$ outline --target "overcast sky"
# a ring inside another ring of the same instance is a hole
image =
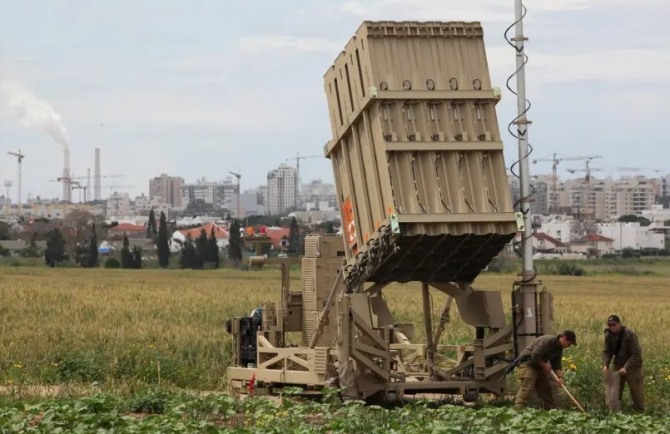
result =
[[[267,171],[295,155],[322,155],[324,145],[331,136],[322,76],[363,20],[479,20],[483,24],[493,82],[505,90],[498,111],[501,131],[515,115],[516,105],[504,82],[514,70],[514,50],[504,42],[503,32],[514,20],[514,0],[375,0],[369,1],[279,0],[0,0],[0,80],[8,90],[19,86],[51,104],[60,117],[70,141],[73,176],[83,176],[94,164],[94,147],[101,147],[103,174],[120,174],[126,177],[103,179],[103,185],[124,185],[131,195],[148,192],[148,179],[166,172],[194,183],[198,177],[221,181],[229,171],[241,171],[243,190],[266,182]],[[603,155],[591,165],[618,175],[612,168],[630,166],[670,171],[668,134],[670,90],[670,0],[527,0],[528,15],[526,20],[528,96],[532,103],[529,137],[536,151],[533,157]],[[22,125],[16,114],[0,103],[0,178],[16,181],[16,160],[5,153],[20,148],[27,155],[23,163],[23,195],[61,196],[61,188],[54,180],[62,171],[62,147],[43,131]],[[302,181],[318,178],[332,183],[330,161],[320,158],[301,161]],[[508,168],[516,159],[516,142],[505,132],[506,160]],[[550,172],[550,162],[531,166],[533,173]],[[565,162],[560,165],[563,175],[566,168],[583,168],[583,162]]]

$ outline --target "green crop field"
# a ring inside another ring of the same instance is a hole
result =
[[[50,432],[106,428],[114,432],[214,432],[228,429],[243,432],[610,432],[636,429],[640,432],[670,431],[670,374],[670,331],[665,325],[670,306],[670,280],[662,262],[646,264],[650,272],[617,274],[608,264],[581,277],[544,275],[540,279],[554,295],[556,329],[571,328],[577,332],[579,345],[565,351],[566,384],[590,414],[581,415],[563,398],[566,411],[548,412],[533,410],[517,413],[510,408],[509,398],[478,404],[473,408],[454,405],[436,406],[421,402],[393,409],[338,403],[329,398],[321,402],[304,402],[291,398],[272,400],[257,398],[241,400],[226,396],[226,369],[230,360],[230,340],[222,324],[233,315],[247,314],[264,300],[278,299],[279,272],[274,270],[254,271],[213,270],[209,271],[155,270],[51,269],[40,267],[0,267],[0,388],[0,432]],[[630,415],[626,405],[623,415],[605,417],[600,360],[605,319],[613,312],[639,333],[645,359],[647,416]],[[419,285],[394,285],[385,292],[398,322],[414,322],[421,340],[422,321]],[[502,290],[507,310],[514,274],[485,274],[476,281],[476,288]],[[443,342],[468,343],[472,333],[454,311]],[[433,304],[437,314],[443,296],[435,291]],[[291,284],[300,288],[299,273],[295,273]],[[622,265],[622,270],[634,270],[637,264]]]

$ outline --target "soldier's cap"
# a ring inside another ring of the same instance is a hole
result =
[[[607,321],[608,325],[610,323],[620,323],[620,318],[616,315],[610,315]]]
[[[572,345],[577,345],[576,335],[574,331],[570,330],[565,330],[562,334],[568,341],[572,343]]]

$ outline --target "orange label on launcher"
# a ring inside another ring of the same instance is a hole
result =
[[[347,198],[343,204],[343,217],[344,219],[343,226],[345,237],[350,248],[353,248],[357,243],[357,235],[355,223],[354,219],[353,206],[351,202],[350,198]]]

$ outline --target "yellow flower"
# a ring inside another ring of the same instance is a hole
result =
[[[18,369],[22,368],[22,365],[20,363],[14,365],[15,368],[20,368]]]
[[[569,369],[575,371],[576,371],[577,367],[574,363],[572,363],[569,365]]]

